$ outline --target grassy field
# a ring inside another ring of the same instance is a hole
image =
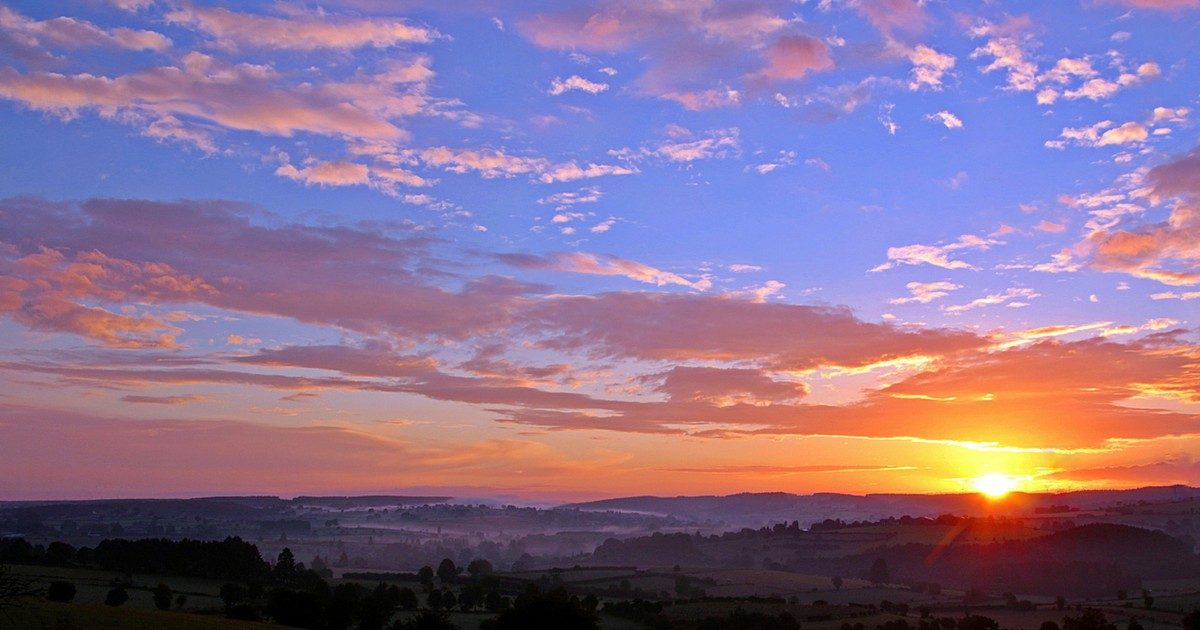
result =
[[[1049,620],[1061,624],[1064,616],[1077,616],[1081,613],[1071,609],[1061,611],[1051,608],[1041,608],[1030,611],[999,609],[972,610],[973,614],[979,614],[996,620],[1002,628],[1014,630],[1037,630],[1042,622]],[[1135,609],[1096,607],[1104,613],[1107,619],[1119,628],[1124,628],[1131,617],[1136,617],[1141,625],[1147,630],[1180,628],[1182,615],[1163,611],[1147,611]],[[935,613],[935,615],[961,617],[961,611],[952,615],[944,613]]]
[[[1190,593],[1186,594],[1167,596],[1155,596],[1154,609],[1166,610],[1182,613],[1188,613],[1196,610],[1200,610],[1200,593]]]
[[[871,614],[864,608],[840,606],[816,606],[759,602],[733,601],[701,601],[677,604],[665,608],[663,614],[672,620],[699,620],[712,616],[727,616],[739,607],[745,611],[776,615],[783,611],[788,612],[799,621],[805,630],[837,630],[844,622],[863,623],[868,629],[889,619],[900,618],[891,615]]]
[[[124,606],[134,608],[155,609],[151,590],[160,583],[166,583],[176,595],[183,594],[188,598],[182,610],[192,612],[218,611],[224,607],[218,595],[222,581],[182,577],[133,574],[132,585],[125,587],[130,597]],[[107,593],[115,581],[124,578],[122,573],[80,568],[9,565],[9,571],[14,575],[32,580],[35,587],[45,589],[51,581],[62,580],[75,584],[77,591],[74,603],[102,605]]]
[[[18,630],[122,630],[138,628],[152,628],[160,630],[260,630],[267,628],[268,624],[230,620],[217,616],[171,611],[163,611],[125,606],[115,608],[99,604],[73,603],[57,603],[29,597],[20,608],[10,609],[0,614],[0,628]]]

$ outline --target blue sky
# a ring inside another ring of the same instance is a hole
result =
[[[962,490],[979,474],[1006,473],[1030,489],[1179,482],[1196,479],[1196,309],[1200,269],[1196,118],[1200,13],[1194,0],[945,3],[895,0],[464,3],[197,3],[118,0],[107,2],[4,2],[0,16],[0,220],[4,429],[25,440],[36,416],[67,444],[163,426],[206,434],[192,442],[223,450],[228,479],[172,466],[159,485],[129,485],[146,472],[92,453],[89,462],[112,471],[88,491],[99,495],[468,487],[567,497],[714,489]],[[204,432],[228,425],[268,442],[285,433],[308,458],[245,466],[227,440]],[[647,473],[659,458],[708,464],[713,474]],[[52,483],[0,488],[8,496],[78,493]],[[1067,383],[1032,382],[1067,368],[1081,372]],[[304,469],[294,482],[265,481],[286,467]],[[173,448],[146,437],[139,452]],[[414,473],[392,460],[432,462]],[[796,450],[822,470],[796,468]],[[514,462],[539,472],[512,476]]]

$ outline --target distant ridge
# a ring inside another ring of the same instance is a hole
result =
[[[299,496],[288,499],[269,495],[221,496],[182,498],[139,498],[0,501],[0,507],[8,508],[58,506],[68,509],[73,506],[80,509],[98,506],[149,504],[161,509],[177,506],[182,508],[199,505],[250,508],[260,508],[284,505],[304,505],[341,508],[413,505],[443,503],[453,500],[451,496],[394,495]]]
[[[350,496],[298,496],[290,500],[291,503],[297,504],[339,508],[356,507],[371,507],[401,505],[417,505],[449,502],[453,497],[445,496],[418,496],[396,495],[352,495]]]
[[[932,494],[910,494],[888,493],[857,495],[837,493],[818,493],[803,495],[777,492],[665,497],[645,495],[566,504],[559,507],[568,509],[625,511],[705,519],[733,524],[760,524],[779,520],[814,522],[826,519],[865,520],[904,516],[934,516],[942,514],[979,515],[1000,511],[1023,512],[1063,505],[1082,510],[1142,502],[1162,502],[1200,498],[1200,488],[1184,485],[1171,485],[1118,490],[1083,490],[1058,493],[1033,493],[1013,492],[1000,503],[992,502],[976,493]]]

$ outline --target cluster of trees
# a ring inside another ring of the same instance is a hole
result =
[[[607,539],[592,552],[594,560],[601,563],[632,565],[642,566],[660,564],[670,565],[675,564],[705,564],[710,560],[698,549],[697,542],[703,538],[684,533],[665,534],[657,532],[650,536],[621,540],[614,538]]]
[[[105,539],[94,548],[84,547],[76,548],[64,542],[53,542],[46,546],[32,545],[22,538],[0,540],[0,563],[90,567],[126,573],[143,573],[242,581],[261,581],[268,578],[271,567],[262,558],[256,546],[237,537],[228,537],[220,541],[153,539],[128,540],[124,539]]]
[[[1200,573],[1200,558],[1184,543],[1161,532],[1114,524],[1092,524],[1027,540],[1011,540],[986,544],[964,543],[940,549],[933,545],[912,543],[878,548],[866,554],[839,558],[795,557],[786,565],[788,570],[807,573],[836,574],[852,568],[860,575],[876,583],[928,584],[935,581],[963,587],[976,586],[990,592],[1016,592],[1085,597],[1105,597],[1122,590],[1140,590],[1142,577],[1166,578],[1183,577]]]
[[[950,514],[945,514],[935,518],[903,516],[899,517],[890,517],[874,521],[861,520],[848,522],[841,519],[827,519],[812,524],[809,529],[813,532],[830,531],[879,525],[912,525],[927,526],[931,525],[954,526],[976,520],[974,517],[958,516]]]
[[[923,610],[921,617],[915,624],[911,624],[905,619],[890,620],[876,626],[875,630],[1000,630],[1000,626],[994,619],[981,615],[970,615],[960,619],[945,617],[935,618],[929,615],[927,610]],[[1102,611],[1088,608],[1081,611],[1075,616],[1064,616],[1061,625],[1051,620],[1042,623],[1039,630],[1119,630],[1116,624],[1108,620]],[[1183,625],[1184,630],[1200,630],[1200,610],[1184,618]],[[1124,630],[1144,630],[1136,618],[1130,618]],[[843,623],[840,630],[865,630],[862,623]]]
[[[284,548],[271,570],[272,581],[265,590],[258,582],[247,585],[228,583],[223,586],[220,594],[229,617],[250,620],[269,618],[282,625],[319,629],[338,629],[352,626],[365,630],[382,629],[398,611],[414,611],[420,607],[423,598],[413,588],[380,582],[373,590],[356,583],[343,583],[332,587],[316,572],[296,562],[290,550]],[[464,569],[447,557],[435,568],[426,565],[414,574],[405,574],[419,584],[427,610],[393,627],[402,628],[448,628],[445,613],[455,609],[466,611],[481,609],[502,614],[512,608],[512,600],[499,594],[492,566],[486,559],[475,559]]]
[[[773,615],[759,612],[749,612],[737,607],[733,612],[725,616],[710,616],[700,621],[696,626],[696,630],[726,630],[735,629],[758,630],[800,630],[800,623],[786,610]]]
[[[0,563],[0,615],[5,615],[5,609],[19,606],[22,599],[40,593],[33,586],[31,580],[12,574],[4,564]]]

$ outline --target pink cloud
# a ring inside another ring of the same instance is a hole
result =
[[[22,15],[7,7],[0,5],[0,36],[22,47],[46,47],[72,49],[84,47],[107,46],[137,51],[145,50],[161,52],[173,45],[170,39],[154,31],[124,28],[104,29],[90,22],[69,17],[60,17],[44,20],[35,20]]]
[[[1139,8],[1143,8],[1170,11],[1180,11],[1186,9],[1200,8],[1200,0],[1104,0],[1111,3],[1118,3]]]
[[[1121,272],[1175,286],[1200,285],[1200,176],[1196,175],[1200,160],[1200,151],[1194,151],[1150,169],[1146,177],[1151,195],[1161,198],[1175,198],[1169,219],[1162,222],[1129,227],[1098,229],[1082,244],[1092,251],[1091,266],[1102,271]]]
[[[541,288],[501,278],[487,277],[470,280],[457,292],[429,285],[410,268],[424,255],[429,241],[423,237],[393,238],[372,231],[287,225],[269,227],[252,224],[235,204],[215,202],[158,203],[122,200],[93,200],[77,206],[28,200],[11,200],[0,204],[0,225],[9,242],[36,255],[44,244],[64,251],[87,252],[101,249],[108,258],[138,265],[146,279],[127,272],[98,287],[116,292],[93,297],[115,301],[134,298],[161,303],[196,302],[243,312],[280,315],[312,323],[324,323],[367,332],[389,330],[402,334],[454,336],[495,329],[506,321],[505,311],[516,304],[517,297]]]
[[[641,282],[659,286],[674,285],[703,290],[708,289],[708,283],[704,280],[691,281],[675,273],[664,271],[643,263],[618,257],[582,252],[561,252],[543,256],[519,254],[496,254],[497,259],[522,268],[531,269],[545,269],[562,272],[607,276],[621,276]]]
[[[367,165],[349,162],[318,162],[299,169],[290,164],[285,164],[277,168],[275,174],[302,182],[306,185],[333,186],[359,185],[368,183],[370,170]]]
[[[301,132],[325,135],[397,140],[406,134],[388,118],[420,111],[416,101],[406,110],[378,86],[360,83],[332,84],[285,89],[274,86],[275,72],[263,66],[229,65],[194,51],[185,55],[183,66],[152,68],[113,78],[84,74],[67,75],[51,73],[21,74],[11,68],[0,70],[0,96],[32,108],[74,118],[83,110],[94,110],[106,117],[130,116],[147,124],[167,116],[198,118],[230,129],[286,136]]]
[[[926,353],[945,354],[976,346],[983,342],[973,334],[952,330],[904,332],[892,327],[860,321],[847,309],[761,302],[733,297],[653,293],[608,293],[587,297],[565,296],[546,299],[531,306],[525,325],[531,332],[552,334],[540,343],[546,347],[564,350],[587,349],[603,356],[657,360],[757,360],[780,369],[807,369],[822,365],[863,366],[884,360]]]
[[[929,19],[923,8],[923,3],[912,0],[862,0],[854,5],[856,9],[863,14],[874,27],[890,39],[895,31],[899,30],[909,34],[918,34],[925,29]]]
[[[738,404],[759,405],[777,403],[795,403],[808,394],[808,387],[801,382],[776,380],[761,370],[738,368],[720,368],[676,366],[665,373],[646,378],[650,380],[662,378],[657,389],[674,402],[703,402],[722,407]]]
[[[309,51],[323,49],[335,49],[346,50],[369,46],[377,48],[384,48],[413,43],[427,43],[439,37],[437,31],[394,19],[358,19],[327,15],[296,15],[277,17],[234,12],[224,8],[184,6],[166,14],[166,20],[170,23],[190,26],[213,37],[219,45],[232,48],[241,47],[268,48]]]
[[[828,46],[819,39],[805,36],[784,36],[774,41],[763,54],[767,64],[761,69],[748,76],[770,80],[792,80],[799,79],[811,72],[831,69],[834,65]]]
[[[7,406],[0,408],[0,441],[24,444],[0,461],[0,495],[11,498],[100,498],[211,495],[221,493],[283,494],[390,491],[415,485],[454,485],[486,478],[496,485],[528,486],[531,479],[551,483],[564,476],[609,466],[612,461],[594,456],[569,458],[541,444],[517,440],[476,440],[456,443],[453,448],[434,445],[415,446],[400,439],[383,437],[350,427],[323,425],[285,427],[226,420],[131,420],[86,415],[51,409]]]
[[[534,15],[518,22],[518,29],[528,40],[543,48],[613,52],[633,49],[644,50],[652,63],[633,81],[633,87],[645,95],[677,102],[690,111],[738,105],[742,91],[736,83],[747,80],[788,80],[833,67],[827,46],[817,38],[788,32],[799,22],[778,14],[772,4],[756,2],[733,4],[647,3],[630,0],[606,0],[587,7]]]

